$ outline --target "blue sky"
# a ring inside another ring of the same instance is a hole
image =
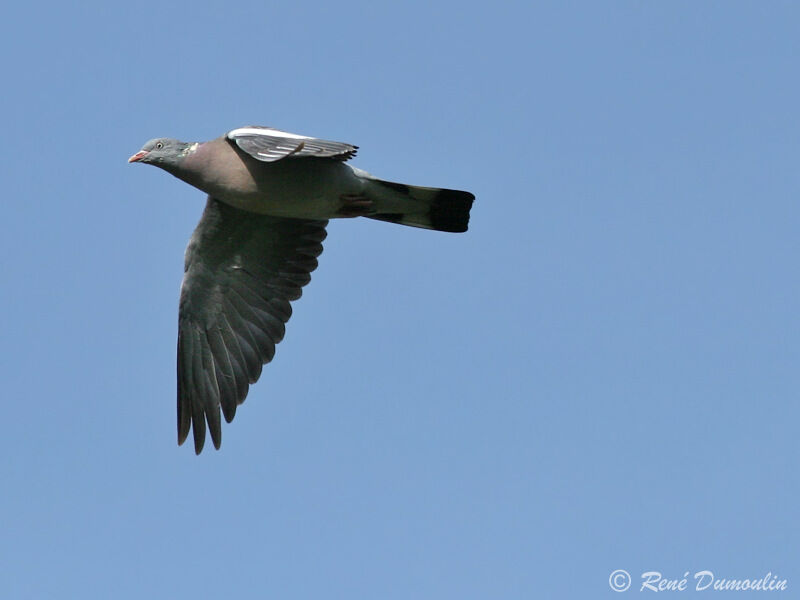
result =
[[[409,1],[388,8],[380,3],[107,3],[10,5],[0,23],[0,60],[4,75],[4,217],[0,223],[3,333],[0,360],[6,416],[0,461],[0,589],[6,598],[551,598],[617,597],[607,580],[615,568],[630,571],[636,596],[642,571],[658,571],[673,579],[707,569],[725,578],[761,578],[769,571],[800,587],[798,530],[800,346],[798,264],[800,247],[797,5],[787,2],[676,2],[462,3]],[[289,322],[285,341],[224,434],[221,452],[175,446],[175,339],[183,250],[204,206],[203,194],[158,170],[125,163],[128,156],[153,136],[204,141],[250,123],[359,144],[355,165],[390,180],[471,190],[477,197],[468,234],[446,235],[362,219],[332,222],[320,264]]]

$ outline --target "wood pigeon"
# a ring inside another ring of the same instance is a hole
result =
[[[299,298],[318,262],[329,218],[359,216],[445,232],[466,232],[474,195],[464,191],[405,185],[381,180],[344,162],[356,154],[357,146],[289,133],[268,127],[251,126],[235,129],[212,141],[193,144],[167,138],[152,139],[127,161],[155,165],[208,194],[205,210],[187,246],[180,298],[177,358],[177,397],[178,443],[182,445],[192,428],[196,454],[203,450],[207,424],[215,448],[221,445],[220,407],[226,422],[230,422],[266,363],[271,361],[292,311],[290,302]]]

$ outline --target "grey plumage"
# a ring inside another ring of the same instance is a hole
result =
[[[221,443],[221,414],[229,423],[248,392],[250,384],[258,380],[263,365],[271,361],[292,312],[290,302],[300,297],[321,252],[329,218],[361,216],[418,227],[455,232],[466,231],[473,197],[469,192],[412,186],[383,181],[343,163],[355,154],[357,146],[307,137],[268,128],[252,126],[233,130],[218,139],[203,143],[187,143],[162,137],[149,142],[128,160],[156,165],[209,194],[205,210],[187,248],[179,312],[178,351],[178,443],[183,443],[192,429],[196,453],[203,449],[207,426],[216,449]]]

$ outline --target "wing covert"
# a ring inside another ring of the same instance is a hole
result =
[[[306,157],[327,158],[344,161],[353,157],[357,151],[357,146],[341,142],[330,141],[286,132],[269,127],[257,126],[250,126],[236,129],[227,133],[227,138],[252,157],[263,162],[273,162],[288,157]]]

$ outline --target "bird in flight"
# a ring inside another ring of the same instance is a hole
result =
[[[408,185],[381,180],[345,162],[356,154],[357,146],[299,135],[261,126],[237,128],[212,141],[187,143],[168,138],[152,139],[127,161],[155,165],[208,194],[206,207],[186,249],[180,298],[177,358],[177,407],[178,445],[183,443],[192,429],[196,454],[203,450],[207,425],[215,449],[221,447],[221,413],[229,423],[265,364],[271,361],[292,311],[290,302],[298,299],[317,265],[329,218],[362,217],[445,232],[466,232],[474,196],[470,192]]]

